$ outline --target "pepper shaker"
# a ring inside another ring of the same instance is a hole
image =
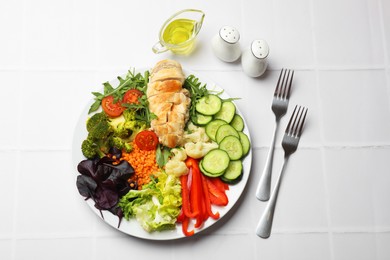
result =
[[[258,40],[254,40],[251,44],[250,48],[245,51],[242,56],[241,61],[243,70],[248,76],[255,77],[259,77],[264,73],[267,68],[268,64],[267,59],[269,52],[269,46],[265,40],[260,39]]]
[[[237,29],[233,27],[229,26],[223,26],[219,31],[219,33],[214,36],[212,40],[212,48],[214,53],[217,57],[223,61],[228,62],[233,62],[237,60],[241,55],[241,51],[239,43],[240,35]]]

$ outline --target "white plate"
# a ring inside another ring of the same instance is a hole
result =
[[[181,224],[176,224],[176,229],[167,231],[147,233],[135,219],[131,219],[130,221],[123,219],[119,228],[118,227],[118,217],[107,211],[102,211],[103,217],[103,221],[114,228],[129,235],[140,238],[152,240],[169,240],[186,238],[181,229]],[[243,161],[243,168],[244,170],[243,177],[240,182],[234,185],[230,185],[227,194],[229,201],[228,205],[224,207],[219,207],[213,206],[213,212],[218,211],[221,217],[217,220],[210,218],[206,221],[200,229],[195,229],[195,235],[205,230],[226,216],[229,211],[234,207],[244,190],[248,180],[250,172],[252,160],[252,150],[251,148],[248,154]],[[92,98],[81,114],[75,129],[72,150],[72,158],[75,171],[75,181],[78,174],[77,167],[79,162],[85,159],[81,152],[80,148],[82,141],[86,138],[87,134],[85,123],[88,116],[88,110],[93,102]],[[184,69],[185,76],[192,74],[199,78],[199,81],[203,84],[207,83],[207,88],[218,91],[222,91],[223,89],[215,84],[211,81],[197,73]],[[94,201],[90,199],[86,201],[86,202],[99,218],[101,218],[101,212],[94,207]],[[237,106],[237,113],[243,117],[245,124],[244,133],[248,136],[251,141],[250,136],[244,116],[242,115]],[[110,82],[114,88],[119,84],[118,79]],[[224,91],[220,96],[225,99],[231,97]],[[148,69],[139,69],[138,71],[142,73]],[[80,196],[80,200],[84,200],[84,197]],[[189,229],[193,227],[190,225]]]

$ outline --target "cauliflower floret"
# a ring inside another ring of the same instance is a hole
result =
[[[169,174],[179,177],[183,175],[188,173],[188,169],[185,163],[184,162],[187,158],[187,154],[183,148],[175,148],[171,150],[171,151],[173,155],[167,163],[166,162],[165,169],[166,173]]]
[[[172,155],[173,153],[173,158],[172,156],[171,160],[175,160],[184,161],[187,159],[187,155],[184,149],[182,148],[174,148],[172,149],[171,150]]]
[[[207,143],[203,142],[199,142],[195,143],[189,142],[184,145],[185,151],[188,156],[193,158],[198,159],[204,157],[209,151],[213,149],[218,148],[218,144],[214,142]]]
[[[165,172],[170,175],[175,175],[173,176],[179,177],[188,173],[188,169],[186,165],[183,161],[177,160],[170,160],[166,163],[165,168]]]
[[[186,143],[191,142],[195,143],[200,142],[205,142],[205,143],[210,141],[210,139],[206,133],[204,127],[198,127],[191,122],[188,125],[188,130],[185,132],[184,137],[184,142]]]

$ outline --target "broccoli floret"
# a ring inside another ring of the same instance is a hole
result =
[[[106,155],[103,152],[100,148],[98,144],[91,138],[87,138],[82,142],[81,149],[83,154],[86,158],[91,159],[98,157],[102,158],[102,157]]]
[[[124,109],[123,116],[126,122],[132,121],[136,121],[136,111],[134,110],[126,109],[125,111]]]
[[[110,141],[110,145],[126,152],[131,152],[133,148],[132,145],[125,140],[119,137],[114,137],[116,136],[112,137]]]
[[[119,137],[123,139],[130,140],[139,132],[145,129],[146,129],[146,123],[144,122],[140,122],[140,121],[136,119],[136,110],[126,109],[120,117],[113,119],[111,119],[109,123],[113,129],[114,133],[113,132],[114,136]]]
[[[107,115],[103,112],[99,113],[96,113],[91,116],[87,121],[86,127],[88,132],[89,132],[99,123],[103,121],[107,121],[108,119]]]
[[[88,130],[90,136],[95,139],[103,139],[107,137],[112,131],[112,128],[109,122],[109,120],[107,116],[104,112],[94,114],[91,118],[88,119],[87,124],[87,132]]]
[[[88,119],[86,125],[88,133],[88,137],[83,142],[81,146],[82,152],[84,156],[90,159],[97,157],[102,157],[109,152],[110,147],[114,147],[127,152],[131,152],[133,148],[131,142],[137,133],[147,128],[147,124],[136,119],[136,110],[126,109],[121,116],[114,118],[109,118],[104,112],[96,113]]]

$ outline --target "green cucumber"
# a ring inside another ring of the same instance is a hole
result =
[[[206,154],[201,161],[202,169],[212,177],[217,177],[222,175],[228,167],[229,165],[230,159],[228,154],[226,151],[219,149],[213,149]]]
[[[213,115],[217,114],[220,110],[222,105],[222,100],[216,95],[210,94],[199,99],[195,106],[195,110],[199,113],[203,114],[204,115]]]
[[[230,136],[226,136],[219,144],[219,149],[221,149],[227,152],[229,156],[230,160],[240,160],[243,155],[243,148],[241,142],[239,138],[235,136],[229,135]]]
[[[251,146],[249,138],[246,134],[242,132],[238,132],[240,140],[243,150],[243,157],[247,155],[249,153],[250,147]]]
[[[192,121],[195,125],[204,126],[206,125],[213,120],[213,117],[210,115],[204,115],[199,113],[195,113],[197,114],[192,118]]]
[[[217,119],[219,120],[213,120],[206,125],[205,129],[206,133],[209,137],[211,139],[214,141],[216,141],[216,133],[218,129],[221,125],[223,125],[228,124],[225,121],[221,120]]]
[[[241,160],[236,160],[234,161],[230,161],[228,168],[226,170],[223,175],[220,176],[221,180],[226,183],[231,184],[235,184],[239,182],[242,178],[243,174],[243,165]]]
[[[230,125],[231,125],[238,131],[243,131],[244,127],[244,121],[240,115],[236,114],[235,114],[231,122],[230,121]]]
[[[239,138],[239,134],[238,133],[232,126],[228,124],[224,124],[219,127],[216,133],[215,138],[217,140],[215,140],[218,144],[227,136],[231,136],[229,135],[235,136]]]
[[[236,106],[230,101],[226,101],[222,103],[221,108],[218,113],[214,115],[214,118],[217,119],[221,119],[229,123],[232,121],[235,115],[236,110]]]

